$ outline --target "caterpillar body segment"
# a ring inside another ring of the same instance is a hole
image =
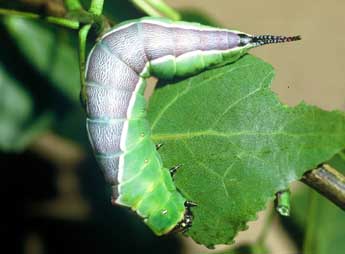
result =
[[[97,159],[104,173],[106,179],[112,186],[113,191],[112,202],[118,204],[129,207],[143,217],[146,224],[158,235],[163,235],[176,228],[187,229],[191,224],[190,203],[179,193],[174,184],[168,169],[164,167],[155,145],[151,139],[150,125],[146,119],[146,102],[144,96],[146,84],[145,79],[150,76],[166,79],[187,76],[211,67],[235,61],[251,48],[268,43],[272,43],[291,40],[296,37],[257,37],[235,31],[210,27],[194,23],[176,22],[159,18],[145,18],[120,24],[104,35],[91,51],[87,60],[86,73],[86,93],[87,129],[90,141]]]

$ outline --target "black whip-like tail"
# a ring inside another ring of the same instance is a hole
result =
[[[260,36],[255,36],[251,37],[251,43],[255,46],[259,46],[267,44],[281,43],[290,42],[294,41],[301,40],[301,36],[282,36],[264,35],[258,35]]]

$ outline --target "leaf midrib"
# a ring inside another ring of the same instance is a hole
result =
[[[218,137],[228,138],[236,136],[271,136],[275,136],[280,135],[290,137],[294,137],[298,138],[302,136],[317,136],[321,135],[336,136],[342,136],[345,134],[341,133],[318,132],[308,133],[300,133],[278,132],[261,132],[253,131],[227,132],[222,132],[209,129],[208,130],[193,132],[180,133],[168,134],[154,134],[152,137],[153,140],[184,140],[202,136],[205,137],[205,136]]]

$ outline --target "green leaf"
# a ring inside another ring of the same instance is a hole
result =
[[[257,254],[266,253],[270,253],[268,248],[265,246],[258,246],[254,244],[250,245],[251,244],[243,244],[245,245],[241,245],[234,247],[236,248],[231,248],[227,250],[225,250],[218,252],[213,252],[213,254]],[[205,253],[199,253],[202,254],[207,254]]]
[[[79,97],[80,86],[77,47],[77,33],[73,38],[68,31],[34,21],[11,17],[6,17],[0,29],[2,35],[0,39],[1,47],[0,61],[6,68],[7,81],[4,85],[8,90],[19,91],[10,95],[4,94],[6,107],[2,108],[2,118],[3,135],[1,137],[3,144],[0,148],[6,151],[23,149],[42,131],[52,126],[60,133],[68,137],[72,137],[79,141],[88,141],[85,132],[85,117],[80,106]],[[30,126],[36,126],[34,135],[26,135],[32,131]],[[13,114],[19,106],[24,113]],[[49,122],[45,117],[41,120],[42,115],[49,115]],[[25,142],[20,139],[23,134]],[[83,122],[78,121],[83,117]]]
[[[345,150],[341,151],[333,157],[331,157],[333,158],[326,163],[330,165],[332,165],[331,166],[344,174],[345,174]]]
[[[79,71],[77,47],[77,42],[70,40],[69,35],[65,30],[51,26],[41,24],[37,22],[14,17],[6,17],[5,22],[7,28],[10,34],[14,39],[18,47],[29,62],[32,65],[46,78],[50,81],[50,83],[64,95],[74,102],[79,103],[79,94],[80,88]]]
[[[149,118],[152,125],[154,142],[165,144],[160,150],[165,166],[169,167],[179,164],[183,165],[175,178],[176,185],[186,198],[199,204],[193,210],[194,217],[193,226],[187,233],[196,241],[210,247],[216,244],[231,243],[238,231],[246,229],[246,222],[256,219],[256,213],[264,208],[268,201],[272,199],[276,192],[287,188],[289,183],[300,178],[304,172],[327,160],[345,146],[345,115],[340,112],[327,112],[312,106],[302,104],[291,108],[280,103],[277,97],[269,88],[274,75],[273,68],[268,64],[250,55],[246,55],[234,64],[201,73],[201,74],[173,84],[168,84],[157,90],[150,101]]]
[[[0,88],[1,92],[0,97],[0,150],[9,151],[16,151],[24,149],[27,144],[48,127],[51,122],[52,118],[51,114],[48,112],[36,112],[34,108],[34,103],[27,90],[20,86],[19,82],[8,75],[0,61]]]
[[[335,254],[343,254],[345,247],[344,237],[345,219],[345,212],[315,191],[305,186],[301,186],[297,194],[293,198],[292,203],[293,207],[290,220],[298,227],[298,229],[303,231],[305,235],[304,249],[306,253],[321,254],[326,254],[330,253]],[[329,161],[327,163],[341,172],[345,173],[345,152],[340,152]]]

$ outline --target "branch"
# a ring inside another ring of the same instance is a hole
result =
[[[50,16],[44,16],[39,14],[27,12],[5,9],[0,8],[0,15],[9,15],[22,17],[32,19],[41,19],[47,21],[47,22],[63,26],[69,28],[74,29],[78,29],[79,27],[79,21],[75,20],[58,17]]]
[[[64,0],[64,3],[68,11],[74,11],[83,9],[83,8],[80,2],[78,1],[80,0]]]
[[[62,17],[66,14],[67,11],[64,4],[62,0],[20,0],[14,1],[10,0],[12,1],[4,1],[5,3],[2,8],[14,9],[20,11],[39,13],[39,14],[47,16]]]
[[[9,15],[22,17],[32,19],[40,19],[46,21],[46,22],[55,24],[72,29],[80,29],[83,25],[87,25],[91,24],[95,25],[98,29],[99,33],[104,29],[109,27],[107,19],[101,15],[103,8],[103,4],[104,0],[92,0],[91,3],[90,11],[88,12],[82,8],[82,6],[78,0],[65,0],[63,3],[61,0],[60,6],[56,5],[54,8],[50,8],[43,11],[39,9],[35,12],[31,12],[9,9],[0,8],[0,15]],[[58,16],[54,15],[56,9],[59,9],[61,14],[64,16]],[[67,8],[67,13],[65,10],[62,14],[61,9],[65,7]],[[30,4],[31,2],[27,0],[26,4]],[[63,5],[64,2],[66,6]]]
[[[327,164],[323,164],[317,168],[312,170],[305,173],[301,180],[301,181],[314,189],[327,198],[339,207],[345,211],[345,176]]]
[[[74,18],[66,17],[65,16],[67,13],[64,5],[62,1],[41,1],[25,0],[21,0],[20,10],[12,9],[14,6],[9,3],[8,9],[0,8],[0,15],[6,15],[17,16],[25,18],[34,19],[38,19],[43,20],[49,23],[55,24],[72,29],[78,29],[80,26],[80,20]],[[71,0],[67,2],[76,2]],[[77,7],[74,5],[75,9]]]

